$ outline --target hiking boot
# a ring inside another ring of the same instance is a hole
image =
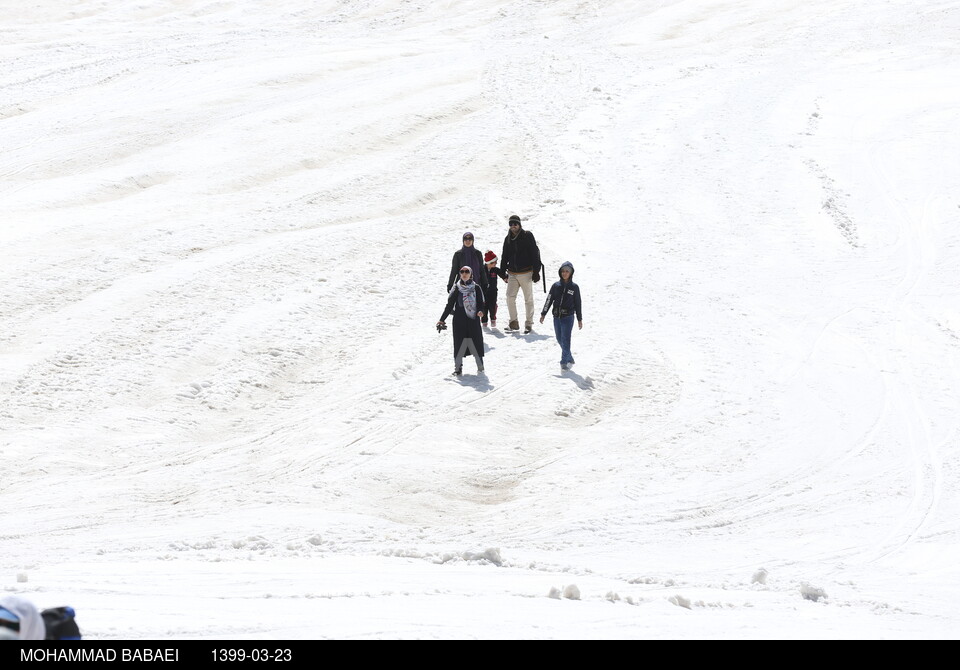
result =
[[[530,334],[532,331],[532,326],[530,325],[526,325],[524,330],[524,334]]]
[[[513,320],[515,321],[510,321],[507,330],[511,331],[515,331],[519,330],[519,325],[518,321]]]
[[[462,374],[462,368],[460,367],[456,367],[453,372],[454,377],[455,376],[461,376]]]
[[[479,366],[477,370],[477,374],[483,374],[484,372],[484,368],[481,364],[481,366]]]

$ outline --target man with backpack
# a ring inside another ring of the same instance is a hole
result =
[[[520,217],[514,214],[509,217],[509,231],[504,241],[501,257],[501,266],[508,274],[506,295],[509,318],[508,331],[519,331],[517,300],[518,291],[523,291],[525,305],[524,335],[532,331],[534,312],[533,284],[540,282],[542,265],[539,248],[532,232],[523,229]]]

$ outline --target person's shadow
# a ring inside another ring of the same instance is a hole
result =
[[[594,390],[594,384],[592,379],[583,377],[572,370],[561,371],[561,372],[555,376],[561,379],[570,379],[582,390]]]
[[[551,340],[555,339],[555,335],[549,335],[541,334],[534,332],[527,334],[523,334],[519,330],[514,336],[529,342],[545,340]]]
[[[471,375],[465,374],[459,378],[460,385],[470,387],[479,392],[487,392],[493,390],[494,386],[490,382],[485,373],[478,373],[475,375]]]

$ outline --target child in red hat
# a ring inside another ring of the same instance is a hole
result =
[[[490,320],[490,327],[495,328],[496,326],[498,289],[496,280],[499,276],[506,283],[509,277],[506,272],[497,266],[498,256],[491,250],[487,250],[484,255],[485,270],[488,276],[488,289],[486,293],[486,311],[481,321],[486,326],[488,317]]]

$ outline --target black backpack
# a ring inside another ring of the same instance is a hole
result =
[[[46,640],[81,640],[81,634],[75,619],[76,614],[74,608],[67,606],[44,609],[40,613],[45,625],[46,633]]]

